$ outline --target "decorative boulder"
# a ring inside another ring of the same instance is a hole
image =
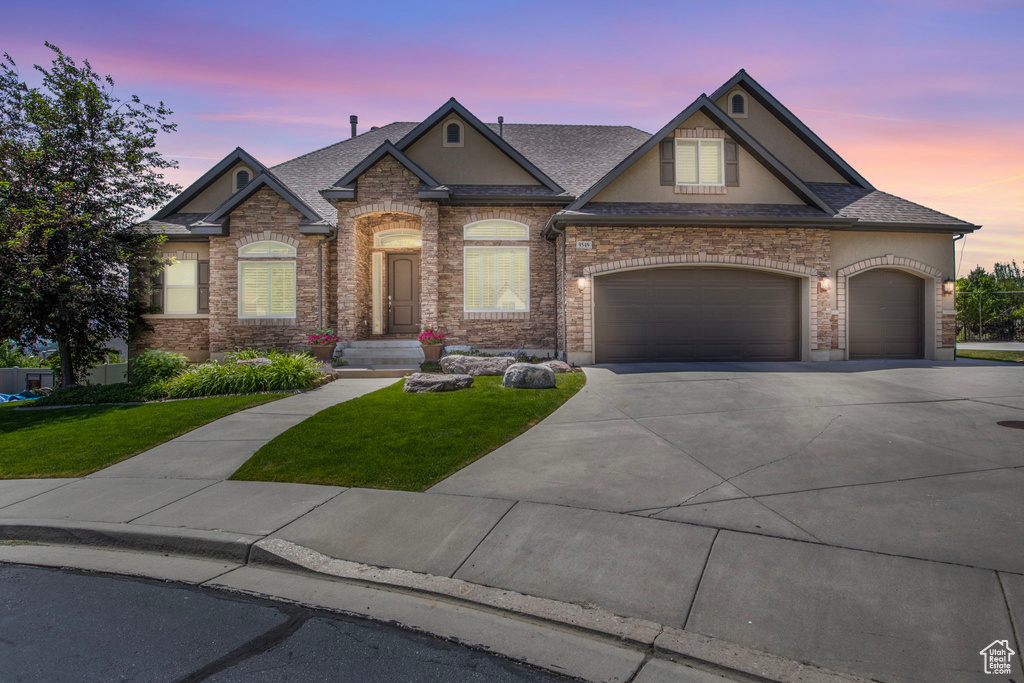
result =
[[[506,370],[503,377],[502,386],[508,388],[539,389],[552,388],[556,387],[555,373],[551,368],[527,363],[515,363]]]
[[[259,366],[268,365],[272,363],[272,359],[261,357],[257,358],[240,360],[236,361],[236,365],[244,365]]]
[[[413,373],[404,380],[404,391],[410,393],[445,392],[468,388],[473,384],[473,377],[465,374],[443,374]]]
[[[516,361],[512,358],[506,357],[487,357],[454,355],[443,357],[440,361],[442,370],[445,374],[464,374],[474,376],[500,376],[504,374],[508,367]]]
[[[572,372],[572,367],[568,364],[559,360],[552,360],[540,363],[538,365],[549,368],[556,373],[563,373]]]

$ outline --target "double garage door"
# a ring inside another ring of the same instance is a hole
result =
[[[693,361],[773,361],[800,360],[800,281],[796,278],[758,271],[727,268],[679,267],[629,271],[596,277],[595,282],[595,360],[599,363]]]
[[[595,278],[594,338],[596,363],[708,361],[799,361],[801,353],[800,279],[761,271],[726,268],[677,267],[627,271]],[[923,350],[923,281],[899,270],[873,270],[849,279],[850,359],[879,358],[920,358]]]

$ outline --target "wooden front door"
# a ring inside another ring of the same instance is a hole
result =
[[[397,253],[387,255],[388,323],[387,333],[392,334],[415,334],[420,332],[420,302],[419,298],[420,280],[419,253]]]

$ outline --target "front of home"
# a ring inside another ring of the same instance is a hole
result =
[[[239,147],[139,228],[165,234],[164,253],[173,259],[152,288],[151,330],[132,340],[132,352],[150,348],[178,351],[200,361],[243,347],[302,348],[313,329],[331,326],[344,341],[412,339],[425,326],[443,331],[449,342],[490,350],[519,349],[580,363],[734,360],[952,359],[954,350],[954,240],[979,227],[877,190],[743,70],[710,96],[702,95],[654,135],[626,126],[511,124],[484,124],[453,98],[420,123],[389,123],[348,139],[268,169]]]

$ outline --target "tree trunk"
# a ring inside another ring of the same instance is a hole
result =
[[[72,360],[70,339],[66,338],[62,338],[58,340],[58,351],[60,359],[60,387],[64,389],[70,388],[76,386],[74,371]]]

